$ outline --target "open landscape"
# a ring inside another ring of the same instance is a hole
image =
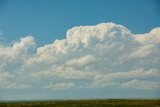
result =
[[[112,99],[102,100],[99,99],[95,100],[64,100],[42,101],[28,101],[22,102],[24,101],[18,102],[2,102],[0,103],[0,107],[160,107],[160,101],[159,99],[155,100],[148,99],[146,100],[141,100],[137,99],[131,100],[133,99],[128,100],[124,99]]]
[[[0,107],[160,107],[160,0],[0,0]]]

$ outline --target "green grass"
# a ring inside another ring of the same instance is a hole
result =
[[[160,100],[133,100],[117,99],[110,99],[108,100],[63,100],[43,101],[27,102],[2,102],[0,103],[0,107],[160,107]]]

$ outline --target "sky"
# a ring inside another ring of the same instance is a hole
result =
[[[72,99],[119,98],[160,98],[160,73],[160,69],[159,65],[160,61],[160,0],[123,0],[119,1],[115,0],[36,0],[0,0],[0,100],[19,100],[48,99]]]

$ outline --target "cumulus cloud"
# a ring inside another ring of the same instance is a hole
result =
[[[72,88],[76,85],[82,87],[91,87],[89,88],[98,87],[117,86],[124,83],[118,81],[123,80],[123,81],[137,79],[151,79],[153,80],[159,78],[160,74],[160,69],[159,65],[160,61],[160,28],[156,28],[152,30],[148,33],[142,34],[135,34],[123,26],[118,24],[110,23],[100,23],[100,24],[89,26],[82,26],[74,27],[68,30],[65,39],[59,40],[55,40],[53,43],[42,46],[35,49],[35,42],[33,36],[28,36],[20,39],[20,41],[16,42],[9,46],[4,45],[0,43],[0,68],[1,72],[9,73],[6,75],[13,75],[12,81],[15,83],[20,80],[19,84],[26,83],[31,85],[35,84],[40,83],[41,87],[51,89],[60,89],[65,87]],[[54,84],[49,84],[49,83],[55,81],[61,81],[60,83]],[[63,83],[67,79],[70,83]],[[72,82],[79,79],[79,82],[74,83]],[[50,85],[43,86],[44,84],[48,84]],[[146,88],[143,84],[142,87]],[[144,85],[147,82],[143,82]],[[14,78],[17,76],[19,78]]]
[[[77,59],[77,58],[70,60],[65,64],[69,66],[71,65],[75,65],[80,66],[86,65],[94,61],[95,59],[93,55],[87,55],[82,57],[81,57]]]
[[[27,89],[31,87],[29,84],[19,83],[21,84],[8,82],[4,82],[0,84],[1,88],[4,89]]]
[[[143,79],[143,81],[135,79],[134,80],[128,81],[124,83],[121,84],[121,87],[125,88],[129,88],[140,89],[147,89],[148,90],[153,89],[160,88],[160,83],[158,82],[148,81],[144,81]]]
[[[15,78],[15,75],[4,72],[0,72],[0,88],[3,89],[24,89],[32,87],[30,85],[25,83],[21,83],[13,82],[12,79]]]
[[[93,77],[96,73],[97,72],[91,71],[86,70],[88,71],[80,70],[78,70],[72,67],[64,67],[66,66],[59,67],[55,66],[50,69],[37,72],[31,74],[32,77],[41,78],[51,78],[56,77],[54,78],[58,77],[60,79],[80,79]]]
[[[19,82],[22,77],[18,77],[17,79],[17,74],[19,71],[19,70],[21,67],[30,56],[31,55],[29,51],[30,48],[34,48],[35,46],[34,38],[31,36],[26,36],[28,37],[21,38],[20,41],[15,42],[11,45],[6,45],[0,44],[0,88],[7,89],[22,89],[29,88],[30,86],[29,84],[21,83],[19,83]]]
[[[12,46],[8,46],[2,45],[0,47],[0,57],[10,58],[9,57],[11,58],[12,57],[16,58],[14,57],[17,56],[21,54],[22,54],[22,55],[27,53],[27,50],[31,47],[35,45],[35,44],[34,40],[32,36],[26,36],[28,37],[21,38],[20,41],[13,43],[13,45]]]
[[[72,88],[76,85],[75,84],[71,82],[69,83],[62,83],[50,84],[43,87],[45,89],[58,90],[62,90]]]
[[[110,85],[116,85],[116,83],[112,81],[117,80],[130,79],[139,78],[143,78],[143,79],[151,77],[160,77],[160,72],[154,69],[151,69],[147,71],[144,71],[143,68],[142,68],[135,70],[131,71],[121,72],[110,73],[104,74],[95,75],[94,80],[91,84],[86,84],[90,87],[96,88],[103,87]],[[119,84],[118,82],[117,84]]]
[[[32,47],[34,47],[35,44],[34,39],[32,36],[26,36],[28,37],[21,38],[20,41],[14,43],[10,46],[2,45],[0,45],[0,65],[1,69],[3,68],[7,68],[5,69],[9,68],[9,65],[13,65],[13,66],[20,63],[20,62],[24,62],[28,56],[29,49]]]
[[[146,44],[150,43],[155,44],[159,44],[160,42],[160,35],[159,37],[160,28],[159,27],[152,29],[149,33],[143,34],[139,34],[135,35],[135,41],[136,41],[142,44]]]

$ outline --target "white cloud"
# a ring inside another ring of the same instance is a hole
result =
[[[100,87],[104,87],[110,85],[115,85],[117,84],[112,81],[117,80],[128,79],[139,78],[143,78],[156,77],[160,77],[160,72],[154,69],[151,69],[147,71],[144,71],[143,68],[142,68],[135,70],[131,71],[121,72],[110,73],[104,74],[99,74],[95,75],[94,81],[90,84],[87,84],[91,86],[89,87],[96,87],[94,88]]]
[[[45,70],[38,72],[32,73],[31,75],[32,77],[41,78],[49,78],[58,77],[60,79],[77,79],[90,78],[94,76],[95,74],[96,76],[96,72],[92,71],[84,70],[78,70],[72,67],[68,67],[62,66],[61,67],[53,66],[51,69]]]
[[[160,44],[160,35],[159,37],[160,33],[160,27],[158,27],[153,29],[149,32],[151,33],[143,34],[138,34],[134,36],[136,42],[138,42],[142,44],[146,44],[150,43],[155,44]]]
[[[160,83],[159,82],[149,81],[143,81],[135,79],[130,81],[129,81],[122,84],[121,83],[121,87],[125,88],[129,88],[140,89],[145,89],[149,90],[150,89],[154,89],[158,88],[159,90],[160,86]]]
[[[2,84],[0,84],[1,88],[4,89],[27,89],[31,87],[29,84],[21,84],[15,83],[5,82]]]
[[[44,82],[48,83],[51,81],[67,80],[73,82],[73,80],[83,80],[78,82],[81,85],[87,86],[85,83],[91,87],[104,87],[119,84],[117,81],[121,79],[137,79],[141,78],[150,79],[158,78],[160,75],[160,69],[159,65],[160,61],[160,28],[156,28],[145,34],[133,34],[126,28],[124,26],[112,23],[101,23],[101,24],[90,26],[81,26],[72,28],[67,31],[66,38],[61,40],[56,40],[52,43],[39,47],[35,50],[35,42],[33,36],[28,36],[20,39],[20,41],[16,42],[9,46],[4,45],[0,44],[0,71],[4,71],[8,75],[13,75],[13,83],[21,84],[25,83],[27,84],[34,85],[39,84],[36,82]],[[47,86],[52,87],[56,84]],[[22,79],[24,81],[17,82]]]
[[[57,90],[61,90],[73,88],[75,85],[75,83],[70,82],[68,83],[62,83],[50,84],[43,87],[45,89]]]
[[[0,57],[11,58],[15,57],[13,58],[17,57],[15,56],[26,54],[28,49],[33,46],[35,45],[34,38],[32,36],[28,36],[24,38],[21,38],[19,42],[16,42],[11,46],[0,45]]]
[[[70,66],[75,65],[79,66],[88,65],[90,63],[92,63],[95,59],[93,55],[88,55],[81,57],[77,59],[77,58],[70,60],[65,64],[69,66],[72,65]]]
[[[28,36],[24,38],[19,39],[21,40],[17,42],[16,41],[13,45],[9,46],[3,45],[0,44],[0,66],[1,68],[6,66],[7,69],[7,66],[11,64],[15,64],[15,67],[18,62],[19,62],[23,63],[26,59],[28,56],[29,48],[34,47],[35,45],[34,38],[32,36]]]
[[[133,59],[138,58],[143,58],[144,57],[145,58],[150,55],[153,54],[154,51],[156,47],[154,47],[156,46],[152,44],[148,44],[150,45],[140,46],[139,47],[134,49],[128,56],[128,57],[132,59],[133,57]]]
[[[21,77],[18,77],[20,79],[17,79],[17,75],[16,73],[18,73],[20,68],[26,60],[27,60],[29,56],[30,58],[30,54],[29,50],[30,48],[34,48],[35,44],[34,39],[32,36],[26,36],[28,37],[21,38],[20,41],[16,42],[15,41],[12,45],[8,46],[1,44],[0,45],[0,88],[7,89],[22,89],[29,88],[30,86],[29,84],[23,83],[19,83]],[[18,81],[15,81],[16,80]]]
[[[32,87],[28,84],[22,83],[16,83],[11,80],[16,77],[12,74],[11,74],[4,72],[0,72],[0,88],[5,89],[24,89]]]

